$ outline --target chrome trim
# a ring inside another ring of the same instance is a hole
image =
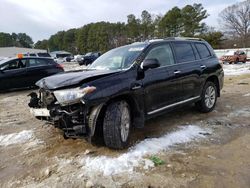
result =
[[[142,88],[142,86],[140,85],[136,86],[135,86],[130,89],[135,90]]]
[[[161,111],[175,106],[189,102],[196,99],[200,98],[200,96],[195,96],[197,97],[194,97],[187,99],[186,100],[171,104],[172,105],[168,105],[152,111],[151,111],[146,114],[150,115]]]
[[[180,74],[182,72],[180,71],[174,71],[174,74]]]

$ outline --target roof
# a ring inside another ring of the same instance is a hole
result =
[[[54,52],[50,52],[50,54],[72,54],[70,52],[64,51],[52,51]]]
[[[38,57],[30,56],[26,56],[22,58],[14,57],[7,58],[0,60],[0,64],[2,64],[12,60],[21,59],[54,59],[50,57]]]
[[[18,55],[16,54],[20,54],[35,53],[45,53],[48,51],[41,49],[36,49],[28,48],[12,47],[0,47],[0,57],[14,57]]]

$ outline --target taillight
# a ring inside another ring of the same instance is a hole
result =
[[[62,69],[63,69],[63,66],[60,64],[56,63],[56,67]]]

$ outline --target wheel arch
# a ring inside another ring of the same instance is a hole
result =
[[[89,131],[91,131],[90,135],[91,137],[95,135],[97,130],[101,131],[100,126],[102,126],[102,122],[104,117],[107,106],[112,103],[118,101],[125,100],[128,104],[130,108],[130,110],[132,121],[132,125],[133,127],[142,128],[144,125],[144,118],[145,120],[144,114],[144,110],[140,108],[140,106],[137,100],[132,96],[128,94],[123,94],[125,95],[114,96],[116,97],[111,98],[105,102],[101,104],[91,107],[90,112],[88,123],[91,130]],[[99,128],[96,127],[99,126]]]
[[[205,83],[209,81],[214,83],[215,84],[217,89],[217,94],[219,98],[220,96],[220,85],[218,77],[215,75],[211,75],[213,76],[210,76],[207,78]]]

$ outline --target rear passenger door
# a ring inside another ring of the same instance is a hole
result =
[[[200,91],[199,93],[201,94],[203,87],[202,87],[204,84],[207,78],[207,76],[213,73],[214,73],[214,71],[218,69],[218,61],[215,57],[211,52],[205,43],[197,42],[194,43],[195,48],[197,51],[199,58],[199,59],[197,62],[198,66],[199,65],[201,73],[200,80]]]
[[[27,69],[27,77],[30,85],[34,85],[37,81],[43,78],[52,74],[51,72],[53,68],[53,65],[46,59],[34,58],[30,58],[29,61]]]
[[[188,41],[177,41],[172,43],[175,53],[176,60],[178,65],[179,65],[178,74],[182,84],[182,91],[181,95],[182,100],[186,100],[198,97],[199,95],[200,82],[201,70],[199,63],[197,61],[199,58],[197,52],[192,44],[192,42]]]
[[[181,99],[179,98],[181,91],[181,85],[178,78],[173,72],[174,72],[176,66],[172,50],[170,43],[163,43],[152,46],[147,53],[145,59],[156,59],[160,62],[160,67],[153,69],[146,70],[144,79],[142,80],[144,88],[145,94],[145,102],[148,114],[151,115],[162,110],[160,109],[166,107],[169,105],[179,101]]]

